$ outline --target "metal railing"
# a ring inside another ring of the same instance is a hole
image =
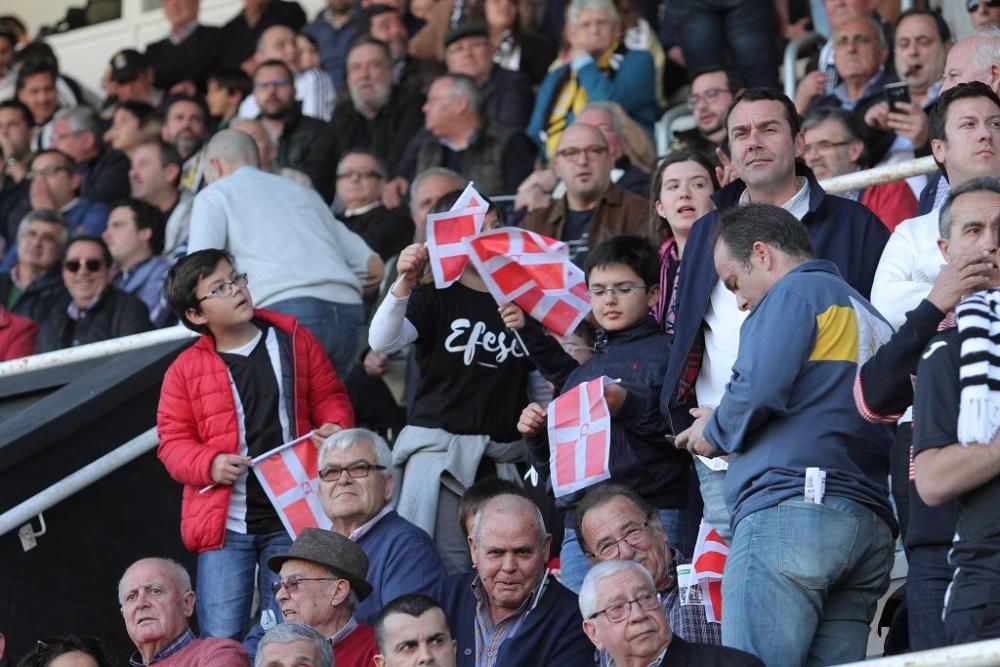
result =
[[[783,66],[784,91],[789,98],[794,100],[797,83],[797,62],[801,51],[815,44],[821,44],[826,41],[825,37],[818,33],[811,32],[796,38],[789,42],[784,51]]]
[[[849,191],[862,189],[876,185],[932,173],[939,168],[931,155],[920,158],[873,168],[822,180],[819,185],[829,194],[838,194]]]
[[[993,667],[1000,664],[1000,638],[984,641],[917,652],[846,664],[839,667]]]

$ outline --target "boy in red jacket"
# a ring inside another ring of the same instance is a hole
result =
[[[174,479],[184,484],[181,529],[184,546],[198,554],[196,610],[203,637],[224,637],[243,640],[249,627],[255,570],[259,568],[258,583],[262,606],[281,616],[271,591],[275,575],[265,564],[271,556],[286,552],[292,543],[277,514],[249,466],[252,458],[312,430],[316,446],[334,432],[355,425],[348,393],[316,339],[292,317],[254,308],[246,274],[238,273],[229,254],[211,248],[181,258],[168,274],[164,288],[166,300],[182,324],[204,335],[174,361],[164,377],[157,418],[160,441],[158,456]]]

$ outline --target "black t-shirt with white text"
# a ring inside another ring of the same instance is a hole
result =
[[[561,240],[567,243],[570,259],[576,265],[583,268],[589,249],[589,228],[596,209],[581,211],[576,211],[567,209],[567,215]]]

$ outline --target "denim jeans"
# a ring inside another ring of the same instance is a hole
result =
[[[360,353],[362,338],[364,331],[364,308],[362,304],[347,304],[330,302],[312,298],[295,298],[268,305],[268,309],[293,316],[316,337],[332,362],[339,378],[344,379]]]
[[[942,617],[945,593],[951,581],[954,569],[947,562],[948,547],[917,547],[910,549],[907,555],[908,567],[906,586],[906,602],[908,625],[909,646],[911,651],[919,651],[946,646],[945,626]]]
[[[243,534],[227,530],[224,544],[221,549],[200,553],[197,562],[196,593],[196,611],[202,637],[220,637],[241,641],[248,632],[256,572],[262,610],[269,607],[279,619],[280,612],[270,585],[279,578],[266,564],[270,557],[286,552],[293,542],[285,531],[259,535]]]
[[[564,537],[560,553],[560,568],[561,574],[560,583],[578,594],[587,573],[591,567],[591,563],[582,550],[574,527],[566,525],[564,532]],[[679,537],[682,528],[680,514],[682,510],[666,509],[657,511],[662,525],[671,544]]]
[[[761,86],[779,88],[778,75],[779,55],[775,37],[778,31],[778,15],[772,0],[673,0],[667,7],[667,20],[671,21],[673,33],[683,52],[688,72],[694,72],[727,66],[726,52],[729,51],[729,60],[742,74],[748,87]]]
[[[722,644],[751,652],[768,665],[828,665],[865,660],[869,627],[878,601],[888,588],[894,548],[893,533],[885,521],[865,506],[844,498],[828,496],[821,505],[791,499],[743,518],[735,528],[723,586]]]
[[[703,501],[703,512],[704,520],[729,544],[732,540],[732,532],[730,528],[730,516],[725,504],[724,486],[726,471],[713,471],[699,459],[695,458],[695,467],[699,481],[699,486]]]

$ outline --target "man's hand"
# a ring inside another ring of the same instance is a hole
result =
[[[400,254],[397,260],[397,272],[402,280],[392,290],[394,295],[400,298],[407,297],[423,273],[428,260],[428,253],[424,243],[415,243],[405,248]],[[397,293],[398,289],[402,293]]]
[[[532,402],[525,407],[522,412],[517,425],[518,432],[527,438],[536,437],[547,428],[547,414],[544,408],[538,402]]]
[[[342,429],[339,425],[331,423],[325,423],[314,430],[311,439],[316,448],[319,449],[327,438],[336,433],[342,430]]]
[[[795,104],[796,108],[800,114],[804,114],[812,100],[822,94],[828,79],[827,75],[823,71],[817,70],[805,75],[800,82],[795,94]]]
[[[628,391],[618,383],[608,384],[604,389],[604,397],[607,402],[610,413],[612,417],[617,416],[621,410],[628,395]]]
[[[223,485],[231,485],[238,479],[245,469],[250,467],[252,463],[251,458],[233,454],[219,454],[213,459],[210,472],[211,477],[214,482]]]
[[[1000,284],[1000,271],[997,267],[994,255],[985,250],[978,254],[952,256],[949,262],[942,266],[940,273],[926,299],[944,313],[950,312],[966,294],[994,285]]]
[[[363,367],[367,375],[374,379],[380,378],[388,371],[389,365],[389,355],[373,350],[369,350],[365,356],[363,362]]]
[[[915,149],[919,149],[927,143],[929,134],[929,118],[919,104],[908,102],[896,102],[897,112],[887,112],[886,123],[887,128],[908,139]]]
[[[517,211],[527,208],[529,211],[546,206],[549,201],[549,194],[554,190],[558,183],[558,179],[551,169],[538,169],[530,174],[519,186],[515,197],[514,208]]]
[[[525,324],[525,316],[523,311],[520,307],[513,303],[509,303],[500,307],[498,310],[506,328],[516,331],[522,329]]]
[[[720,167],[715,167],[716,176],[721,188],[724,187],[736,179],[736,175],[729,158],[721,148],[716,148],[716,155],[722,166]]]
[[[402,177],[397,177],[383,184],[382,191],[382,202],[386,208],[391,209],[399,207],[403,201],[403,197],[407,194],[409,185],[406,179]]]
[[[714,458],[724,453],[712,446],[703,436],[704,428],[714,411],[712,408],[704,407],[690,409],[690,414],[696,418],[692,426],[678,434],[675,442],[676,448],[685,449],[691,453],[709,458]]]
[[[888,119],[888,102],[883,101],[872,105],[866,112],[864,116],[864,122],[867,126],[882,130],[888,130],[887,117]]]

